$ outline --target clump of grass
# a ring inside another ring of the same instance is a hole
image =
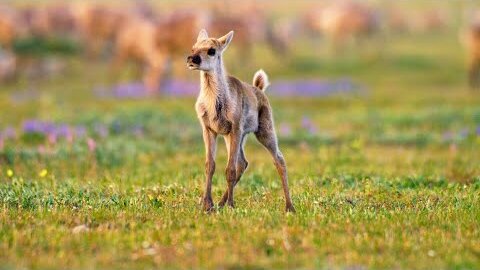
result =
[[[56,55],[69,56],[78,54],[80,52],[80,48],[78,44],[72,40],[61,38],[49,37],[47,38],[43,37],[39,37],[31,36],[33,37],[18,39],[14,41],[13,48],[14,52],[18,55],[25,56],[41,56]]]

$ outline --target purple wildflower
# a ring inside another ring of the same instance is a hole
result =
[[[135,82],[131,83],[118,85],[113,89],[113,93],[115,97],[120,98],[142,98],[148,96],[148,92],[143,83],[138,82]]]
[[[309,80],[287,81],[280,81],[273,84],[271,88],[274,95],[285,96],[325,96],[340,93],[364,92],[366,87],[353,82],[349,78],[345,78],[338,80]],[[131,83],[120,84],[110,88],[102,86],[96,87],[92,90],[98,98],[116,98],[123,99],[130,98],[137,99],[149,97],[150,93],[145,87],[142,82],[129,82]],[[173,96],[196,96],[199,90],[198,83],[189,81],[174,79],[163,81],[161,88],[161,93]]]
[[[364,90],[364,87],[354,83],[348,79],[343,79],[337,81],[315,80],[291,81],[280,81],[272,84],[272,93],[281,96],[325,96],[337,93],[350,92],[360,92]]]
[[[55,131],[56,129],[56,125],[50,122],[43,122],[42,125],[42,133],[47,134]]]
[[[51,123],[52,122],[47,122],[36,120],[25,120],[23,124],[23,131],[26,133],[39,133],[46,134],[55,130],[55,124]]]
[[[198,84],[193,82],[186,81],[180,80],[167,80],[164,84],[162,88],[162,91],[170,95],[175,96],[193,96],[197,94],[199,90]]]
[[[117,85],[110,89],[101,86],[94,88],[94,92],[98,97],[102,98],[109,97],[121,99],[137,99],[149,97],[151,95],[142,82],[131,82],[129,83],[121,84]],[[192,96],[198,94],[198,85],[196,82],[192,82],[174,79],[170,80],[167,80],[162,84],[161,89],[162,94],[166,94],[174,96]]]
[[[56,136],[59,137],[67,138],[67,137],[71,136],[71,130],[69,126],[65,124],[63,124],[59,126],[58,125],[55,131]]]
[[[87,145],[90,152],[94,152],[96,148],[96,144],[95,140],[89,137],[88,139],[87,137]]]
[[[279,132],[281,136],[290,136],[292,132],[291,133],[291,128],[289,124],[284,122],[280,124]]]
[[[477,126],[476,131],[476,135],[479,136],[480,136],[480,126]]]
[[[23,124],[23,131],[26,133],[33,133],[38,132],[38,131],[40,128],[40,122],[35,120],[25,120]]]
[[[311,125],[312,123],[310,118],[306,116],[304,116],[303,115],[301,124],[303,128],[305,128]]]
[[[72,128],[67,125],[64,124],[59,127],[58,126],[57,133],[59,137],[61,137],[65,138],[68,143],[72,143],[74,139],[74,133],[72,130]]]
[[[141,82],[130,82],[132,83],[121,84],[117,85],[112,88],[110,88],[103,86],[98,86],[93,89],[93,91],[97,97],[102,98],[117,98],[121,99],[134,98],[142,98],[147,96],[148,92],[144,86]]]
[[[316,134],[317,130],[314,124],[309,117],[305,116],[303,116],[301,124],[302,128],[306,129],[310,134]]]
[[[83,126],[76,126],[75,129],[74,134],[75,132],[75,137],[80,138],[81,138],[85,137],[87,132],[85,127]]]

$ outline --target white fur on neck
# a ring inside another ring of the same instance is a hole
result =
[[[230,93],[227,80],[226,73],[223,63],[222,59],[220,57],[213,70],[209,71],[200,71],[201,83],[201,88],[199,97],[198,99],[207,107],[205,108],[209,113],[209,115],[215,115],[215,107],[217,100],[220,102],[228,102]],[[209,76],[211,81],[206,81],[206,76]]]

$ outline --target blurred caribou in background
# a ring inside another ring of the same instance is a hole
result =
[[[64,1],[18,5],[0,5],[0,82],[19,75],[25,76],[25,69],[41,70],[45,65],[32,63],[48,62],[51,58],[62,59],[63,55],[82,53],[88,61],[106,61],[111,63],[112,74],[117,78],[118,71],[124,70],[128,63],[136,63],[144,86],[152,93],[160,89],[164,78],[170,73],[171,63],[183,62],[190,49],[186,45],[195,40],[196,34],[202,28],[208,29],[215,36],[234,28],[236,41],[233,47],[239,58],[248,63],[255,48],[259,45],[265,46],[274,54],[286,61],[300,39],[311,39],[317,36],[327,41],[338,51],[348,45],[349,51],[359,50],[360,44],[382,33],[384,29],[397,33],[403,32],[420,33],[442,30],[449,26],[452,17],[446,9],[438,8],[411,11],[399,7],[394,4],[382,5],[364,1],[327,1],[319,3],[311,3],[295,17],[287,18],[269,12],[269,8],[261,8],[261,4],[249,1],[235,2],[226,1],[189,8],[161,9],[147,1],[137,0],[121,4],[87,1],[70,2]]]

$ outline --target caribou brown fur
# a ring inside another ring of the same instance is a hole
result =
[[[223,65],[222,55],[233,38],[233,31],[220,38],[209,38],[206,30],[201,30],[192,49],[192,54],[187,59],[188,68],[192,70],[200,70],[201,88],[196,104],[196,111],[202,127],[206,153],[206,185],[203,200],[203,209],[210,212],[214,207],[211,193],[212,179],[215,169],[216,140],[218,135],[223,135],[228,153],[228,159],[226,171],[227,189],[218,205],[222,207],[226,202],[229,206],[234,207],[234,188],[249,164],[243,151],[247,133],[254,133],[257,139],[272,155],[275,165],[281,178],[286,202],[286,211],[295,212],[289,193],[286,165],[284,158],[278,147],[277,139],[274,128],[272,110],[267,97],[264,91],[269,84],[267,76],[263,70],[258,70],[253,79],[253,86],[243,82],[232,76],[228,76]]]
[[[472,23],[466,30],[461,37],[464,44],[467,50],[468,70],[468,76],[469,84],[472,89],[476,89],[480,88],[480,23]]]

